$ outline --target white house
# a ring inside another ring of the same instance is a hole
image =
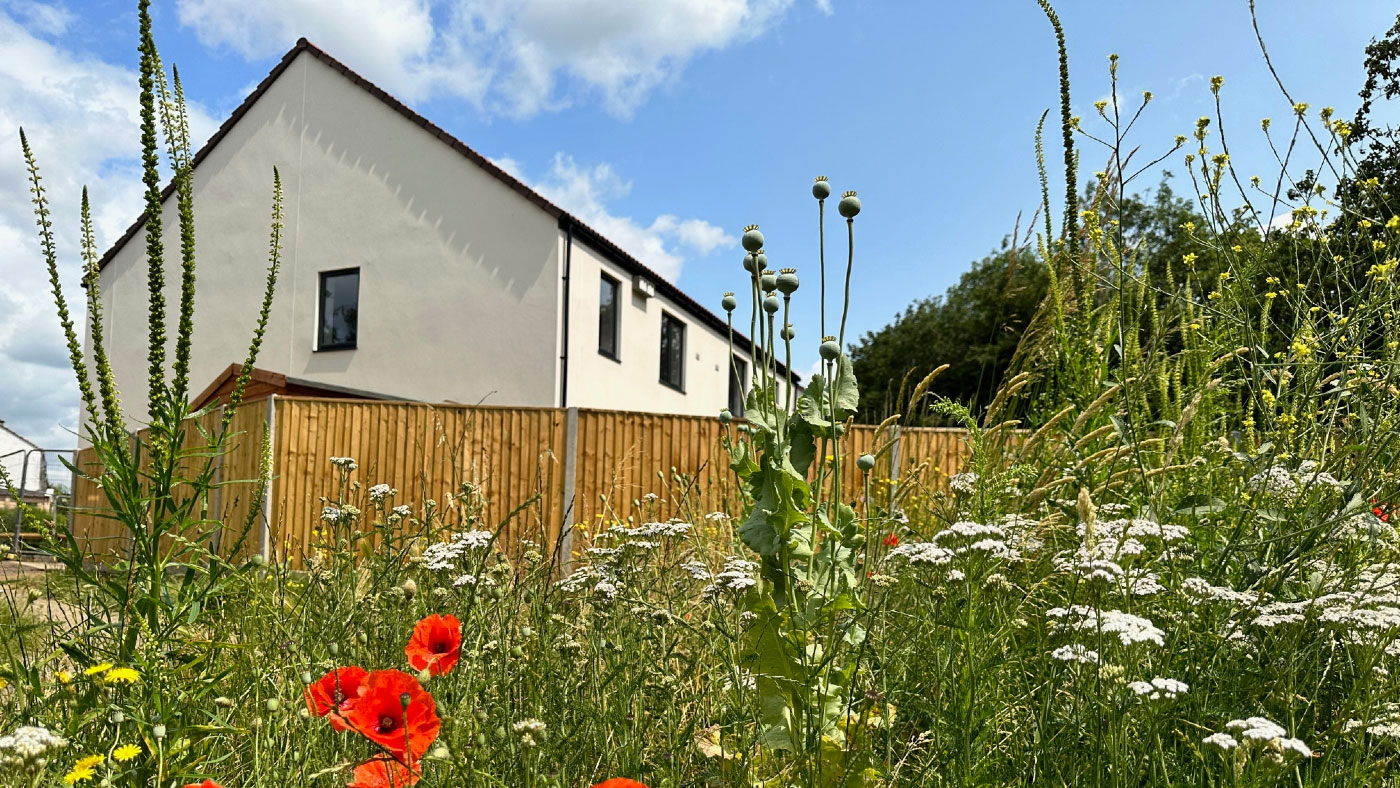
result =
[[[49,485],[44,454],[39,446],[10,429],[0,419],[0,463],[13,486],[25,501],[33,503],[47,500],[49,496]],[[13,501],[10,492],[0,483],[0,507],[8,507]]]
[[[304,39],[297,43],[196,155],[193,183],[198,261],[191,386],[195,392],[244,356],[261,300],[268,252],[273,168],[279,170],[284,191],[283,263],[273,310],[257,367],[309,387],[382,398],[524,406],[572,406],[707,415],[741,407],[743,393],[731,375],[727,324],[634,257]],[[144,214],[100,261],[105,330],[126,413],[138,421],[145,413],[147,283]],[[163,220],[171,334],[179,298],[179,239],[173,188],[166,187]],[[735,336],[735,354],[746,371],[752,368],[748,338]]]

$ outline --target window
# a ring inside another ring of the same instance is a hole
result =
[[[599,334],[598,347],[599,353],[615,360],[619,360],[619,298],[620,282],[604,273],[600,281],[599,310]]]
[[[685,324],[671,315],[663,312],[661,320],[660,375],[661,383],[684,392]]]
[[[325,272],[320,273],[320,302],[318,350],[351,349],[357,347],[357,324],[359,280],[359,268]]]
[[[746,360],[734,355],[730,371],[728,398],[728,409],[735,418],[743,417],[745,408],[745,390],[748,377]]]

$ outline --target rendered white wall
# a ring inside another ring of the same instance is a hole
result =
[[[316,382],[427,401],[546,406],[557,403],[559,236],[556,220],[506,185],[308,53],[303,53],[199,165],[194,178],[198,269],[191,393],[196,393],[229,364],[244,359],[259,306],[267,261],[273,167],[280,169],[284,193],[283,268],[258,367]],[[134,236],[101,273],[107,336],[128,419],[145,421],[147,306],[144,231]],[[359,348],[315,353],[319,271],[360,266]],[[179,282],[178,230],[173,198],[164,212],[170,333],[174,334]]]

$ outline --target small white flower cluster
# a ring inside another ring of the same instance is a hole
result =
[[[1311,749],[1299,739],[1288,737],[1286,729],[1269,719],[1257,716],[1228,722],[1225,731],[1213,734],[1202,740],[1206,744],[1215,746],[1227,752],[1241,746],[1250,749],[1260,748],[1271,760],[1281,764],[1294,756],[1307,758],[1313,755]]]
[[[324,507],[321,517],[325,522],[333,524],[339,522],[341,516],[341,512],[340,508],[328,505]]]
[[[708,513],[704,517],[704,519],[709,522],[715,523],[727,521],[731,519],[727,513],[718,511]]]
[[[1071,631],[1096,632],[1106,635],[1114,635],[1125,647],[1144,642],[1163,647],[1166,634],[1148,619],[1118,610],[1103,611],[1082,605],[1073,605],[1068,608],[1055,607],[1047,611],[1047,617],[1063,621]]]
[[[381,503],[391,496],[398,492],[387,484],[380,483],[372,486],[368,488],[368,495],[371,501],[377,503]]]
[[[411,508],[407,505],[397,505],[390,510],[390,514],[391,518],[406,519],[411,516]]]
[[[606,568],[598,565],[587,565],[579,568],[554,584],[561,591],[572,594],[587,591],[603,602],[613,602],[620,591],[621,581]]]
[[[542,720],[530,718],[516,722],[512,726],[513,731],[521,736],[521,745],[527,748],[532,748],[538,746],[538,740],[542,738],[547,726]]]
[[[743,593],[757,584],[755,573],[758,569],[758,563],[735,557],[728,557],[719,573],[713,574],[710,584],[703,589],[704,597],[718,599],[724,592]]]
[[[0,764],[32,768],[42,767],[47,762],[45,757],[49,752],[58,750],[67,746],[67,740],[41,726],[24,726],[18,728],[12,733],[0,737]]]
[[[932,541],[936,544],[952,551],[955,555],[964,555],[970,553],[984,553],[996,558],[1011,560],[1020,560],[1020,554],[1006,544],[1006,533],[1001,526],[993,524],[981,524],[969,521],[959,521],[934,534]]]
[[[331,465],[345,472],[352,472],[358,468],[358,465],[354,459],[349,457],[330,457],[329,461]]]
[[[1249,606],[1259,599],[1259,595],[1235,590],[1224,586],[1216,586],[1199,577],[1189,577],[1182,581],[1180,588],[1181,593],[1197,602],[1211,601],[1222,602],[1239,606]]]
[[[1273,498],[1282,502],[1289,502],[1313,488],[1324,488],[1331,493],[1344,489],[1345,484],[1330,474],[1321,470],[1317,462],[1310,460],[1303,460],[1295,471],[1280,465],[1273,466],[1250,477],[1248,484],[1249,488],[1264,497]]]
[[[463,573],[454,579],[452,585],[459,588],[468,585],[476,585],[478,582],[478,578],[474,575],[467,573]]]
[[[1371,512],[1361,512],[1345,519],[1334,528],[1329,536],[1333,540],[1364,544],[1394,544],[1400,536],[1394,526],[1382,520]]]
[[[1151,700],[1172,700],[1187,692],[1189,688],[1187,684],[1175,679],[1158,677],[1148,681],[1136,681],[1128,684],[1128,689],[1136,695]]]
[[[493,536],[492,532],[485,530],[473,530],[452,534],[449,541],[435,543],[429,546],[415,560],[426,569],[437,572],[456,570],[458,561],[468,552],[482,550],[491,543]]]
[[[623,537],[638,537],[642,538],[659,537],[679,537],[687,535],[693,530],[693,524],[674,519],[666,523],[658,522],[650,522],[634,527],[616,525],[600,535],[614,538]]]
[[[974,472],[963,472],[951,476],[948,481],[950,489],[955,493],[959,495],[971,495],[975,490],[978,479],[978,475]]]
[[[1083,664],[1098,664],[1101,658],[1097,652],[1077,643],[1072,643],[1054,649],[1051,653],[1052,658],[1062,661]]]
[[[1386,703],[1381,706],[1368,722],[1351,718],[1344,724],[1343,731],[1349,733],[1360,730],[1373,735],[1385,738],[1400,739],[1400,704]]]
[[[902,558],[911,565],[922,564],[937,566],[942,566],[950,563],[954,556],[952,551],[939,546],[932,542],[907,542],[894,547],[886,556],[884,560],[888,561],[897,558]]]

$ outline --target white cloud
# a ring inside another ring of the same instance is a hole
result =
[[[518,161],[509,157],[492,159],[499,167],[525,182],[548,199],[573,214],[670,281],[676,280],[687,257],[693,255],[705,256],[721,246],[737,243],[737,239],[720,228],[701,219],[683,219],[671,214],[661,214],[645,225],[630,217],[616,215],[610,211],[608,203],[626,196],[632,187],[609,164],[603,163],[589,167],[580,165],[569,155],[557,152],[547,173],[537,180],[527,177]]]
[[[695,55],[747,42],[765,33],[790,8],[791,0],[423,0],[177,0],[178,17],[205,45],[226,47],[248,59],[264,58],[283,53],[298,37],[306,36],[400,97],[413,102],[444,94],[465,98],[481,108],[521,118],[566,106],[579,98],[599,100],[614,115],[627,117],[657,88],[675,79]],[[830,0],[815,0],[819,11],[830,13]]]
[[[38,37],[60,31],[69,18],[63,8],[32,2],[13,2],[0,5],[0,95],[0,250],[0,282],[5,282],[0,307],[0,416],[8,426],[48,449],[76,445],[77,394],[38,244],[26,173],[17,137],[22,124],[40,166],[59,248],[61,280],[80,332],[83,328],[82,292],[79,286],[78,209],[82,186],[89,186],[99,249],[105,249],[140,212],[138,86],[135,72],[66,51]],[[192,132],[198,140],[206,139],[216,125],[198,106],[191,106]]]

